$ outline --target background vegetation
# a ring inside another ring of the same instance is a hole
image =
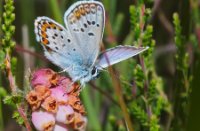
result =
[[[106,10],[106,23],[103,41],[105,49],[121,44],[140,46],[150,46],[149,50],[141,55],[120,63],[109,69],[110,74],[103,71],[98,79],[89,83],[86,88],[82,91],[81,96],[88,115],[88,126],[87,130],[95,131],[99,130],[114,131],[118,130],[122,131],[126,129],[139,131],[146,130],[157,131],[161,130],[166,131],[170,130],[179,131],[189,130],[190,131],[195,131],[200,129],[200,106],[199,102],[200,98],[200,69],[200,2],[196,0],[102,0]],[[42,48],[40,44],[36,42],[33,23],[37,16],[47,16],[54,19],[58,22],[63,24],[63,15],[66,10],[76,0],[14,0],[0,0],[0,64],[1,68],[0,75],[0,130],[12,131],[21,129],[20,124],[24,125],[24,119],[17,113],[12,114],[17,108],[19,112],[20,104],[16,100],[20,99],[18,90],[24,90],[28,84],[25,78],[30,72],[40,68],[44,68],[49,67],[57,72],[61,70],[44,58]],[[16,92],[12,87],[16,84],[17,88]],[[11,98],[11,91],[14,92]],[[16,79],[12,80],[12,76]]]

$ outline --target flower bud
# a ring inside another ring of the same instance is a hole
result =
[[[58,109],[56,116],[56,121],[59,122],[66,124],[72,123],[74,120],[74,111],[72,107],[68,105],[60,105],[59,104]]]
[[[84,115],[85,113],[85,109],[81,102],[79,97],[73,95],[69,95],[68,97],[68,101],[69,105],[71,105],[73,109],[79,112]]]
[[[53,130],[55,123],[55,118],[53,114],[46,112],[40,111],[36,111],[32,113],[32,122],[36,129],[40,131],[49,131]]]
[[[48,96],[50,97],[47,97],[44,101],[41,106],[46,110],[50,112],[55,113],[57,112],[57,107],[58,107],[56,99],[54,97]]]
[[[68,131],[68,129],[66,125],[64,124],[62,124],[58,123],[60,124],[56,124],[54,128],[54,131]]]
[[[59,85],[64,89],[67,94],[78,91],[78,95],[80,91],[79,89],[79,85],[75,83],[73,85],[72,82],[69,78],[65,77],[60,77],[58,84]]]
[[[73,122],[72,126],[73,124],[73,129],[80,130],[85,130],[86,128],[87,123],[87,119],[84,115],[83,117],[80,113],[75,112],[74,124]]]
[[[42,85],[38,85],[34,88],[35,90],[39,95],[42,99],[43,100],[49,96],[50,96],[51,92],[49,88]]]
[[[54,97],[59,104],[67,104],[68,100],[68,96],[64,90],[61,86],[57,86],[57,87],[49,89],[51,90],[51,96]]]
[[[50,69],[42,69],[38,70],[33,74],[31,82],[32,87],[34,87],[38,85],[42,85],[46,87],[51,87],[52,85],[56,85],[58,81],[59,77],[55,72]]]
[[[32,110],[34,111],[35,110],[39,108],[41,104],[41,98],[38,93],[32,90],[33,91],[31,91],[26,95],[26,99],[30,105]]]

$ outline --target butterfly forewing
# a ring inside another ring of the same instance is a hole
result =
[[[80,1],[78,2],[77,2],[69,8],[66,12],[64,16],[64,20],[67,28],[69,29],[72,36],[79,47],[82,50],[84,57],[83,61],[85,66],[91,67],[94,63],[95,62],[99,52],[99,49],[102,38],[104,27],[104,9],[103,5],[99,2],[95,1]]]
[[[44,48],[45,52],[45,56],[51,61],[55,64],[59,66],[64,69],[66,69],[70,66],[80,64],[82,55],[80,53],[78,48],[74,48],[77,46],[73,46],[76,44],[73,39],[71,35],[68,30],[64,28],[64,27],[53,20],[47,17],[38,17],[35,21],[35,31],[37,40],[41,43]]]
[[[136,55],[144,51],[149,48],[139,47],[139,48],[132,46],[118,46],[107,50],[100,55],[98,59],[96,65],[97,63],[97,67],[101,69],[101,68],[105,68],[109,66],[117,63],[127,59]]]

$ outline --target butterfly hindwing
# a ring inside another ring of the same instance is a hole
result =
[[[64,19],[66,26],[70,31],[78,46],[79,46],[83,53],[84,57],[84,62],[88,67],[88,68],[92,66],[96,60],[97,57],[99,52],[100,45],[102,38],[104,27],[104,9],[103,5],[99,2],[95,1],[81,1],[77,2],[69,8],[66,12],[64,16]]]
[[[147,47],[148,48],[141,47],[137,47],[139,48],[132,46],[118,46],[107,50],[100,55],[96,63],[97,67],[101,69],[117,63],[127,59],[136,55],[146,50],[147,49],[149,48]]]
[[[47,17],[38,17],[35,21],[35,30],[37,41],[39,41],[42,45],[44,47],[45,55],[50,61],[64,69],[66,69],[71,66],[74,65],[81,64],[81,54],[79,53],[79,49],[77,49],[73,46],[77,43],[74,42],[72,37],[68,30],[64,28],[64,27],[53,20]]]

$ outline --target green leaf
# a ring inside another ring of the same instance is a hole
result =
[[[5,57],[5,52],[4,54],[3,50],[0,50],[0,65],[1,67],[4,63]]]
[[[0,97],[5,97],[7,95],[7,91],[2,87],[0,87]]]
[[[19,112],[15,111],[13,114],[12,118],[14,118],[17,122],[19,125],[23,125],[24,124],[24,120],[23,119],[20,115]]]
[[[6,96],[3,101],[4,101],[5,104],[13,105],[21,103],[23,99],[23,97],[19,95],[14,95],[10,96]]]

